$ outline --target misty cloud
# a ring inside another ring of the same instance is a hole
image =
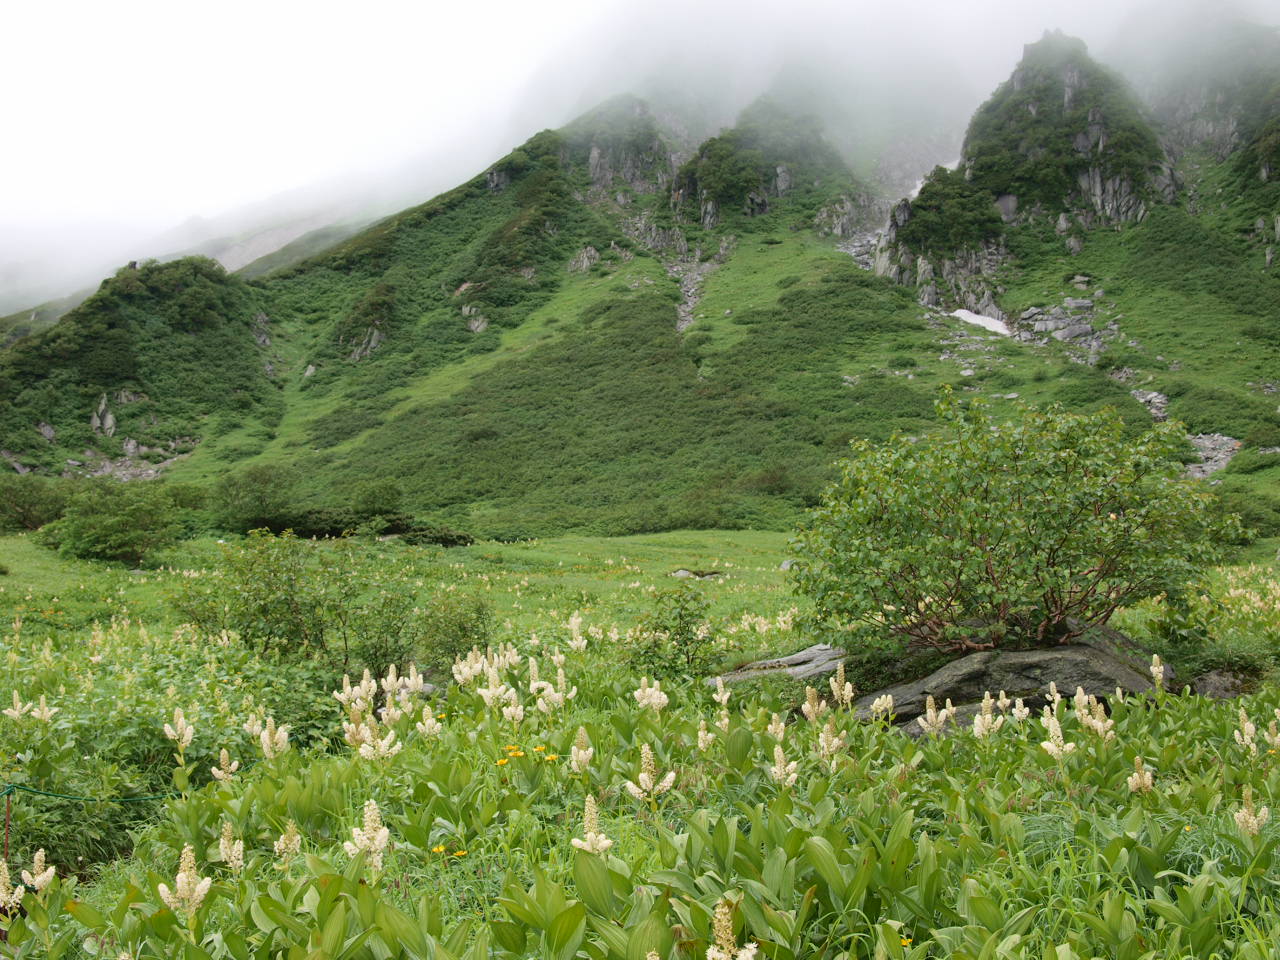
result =
[[[90,284],[127,259],[179,253],[207,241],[253,234],[263,245],[329,220],[360,222],[421,201],[477,172],[539,129],[559,126],[613,94],[629,92],[651,98],[696,140],[717,131],[758,95],[768,93],[819,116],[856,171],[892,194],[937,162],[954,161],[968,116],[1008,74],[1025,45],[1052,27],[1080,36],[1104,59],[1123,59],[1144,77],[1154,76],[1224,14],[1222,5],[1179,6],[1124,0],[917,0],[909,5],[829,0],[600,3],[577,0],[532,4],[504,0],[479,7],[394,2],[249,4],[246,0],[202,7],[147,0],[127,7],[68,1],[8,6],[2,20],[10,48],[0,67],[8,97],[6,150],[0,161],[0,314]],[[1280,22],[1280,0],[1242,4],[1243,13],[1269,23]]]

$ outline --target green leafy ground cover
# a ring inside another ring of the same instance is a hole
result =
[[[238,641],[175,630],[165,595],[216,563],[218,543],[188,543],[169,568],[139,575],[50,557],[21,536],[4,539],[3,615],[25,617],[3,640],[8,681],[28,708],[0,719],[7,779],[101,795],[141,768],[182,795],[137,812],[15,794],[13,881],[42,844],[55,875],[23,894],[24,915],[10,914],[5,956],[266,957],[695,956],[757,944],[766,956],[1037,957],[1269,956],[1277,916],[1268,885],[1278,828],[1237,813],[1274,806],[1280,783],[1267,727],[1276,697],[1269,685],[1237,705],[1166,695],[1114,704],[1103,732],[1066,698],[1057,709],[1063,740],[1074,748],[1057,757],[1040,745],[1054,737],[1035,714],[1019,721],[1008,705],[999,728],[981,737],[968,728],[917,741],[846,712],[824,685],[828,709],[813,722],[795,708],[804,694],[794,686],[739,686],[722,705],[698,679],[664,678],[660,710],[627,660],[627,634],[651,612],[677,566],[723,573],[695,584],[711,602],[708,625],[722,664],[803,645],[803,605],[788,593],[781,534],[679,532],[614,540],[577,537],[443,551],[364,542],[369,559],[409,576],[484,595],[496,610],[493,650],[517,650],[436,695],[393,694],[391,717],[328,695],[335,682],[300,683],[296,670],[250,655]],[[1280,647],[1275,567],[1224,569],[1190,597],[1189,623],[1274,662]],[[1120,624],[1150,642],[1170,610],[1162,600],[1123,612]],[[596,802],[599,851],[582,850],[585,796]],[[177,706],[195,732],[181,751],[163,732]],[[265,754],[251,717],[292,726]],[[129,855],[102,866],[109,843],[129,824]],[[1157,647],[1179,670],[1193,647],[1184,639]],[[225,783],[209,774],[223,748],[238,767]],[[188,844],[196,873],[186,888],[174,876]],[[117,622],[100,630],[77,626],[94,608]],[[644,750],[653,751],[654,782],[669,789],[645,787]],[[1154,782],[1129,788],[1137,756]],[[155,621],[146,631],[122,617],[146,611]],[[211,879],[200,902],[173,893],[196,888]],[[299,846],[279,845],[293,821]],[[58,713],[38,719],[39,696]],[[525,712],[502,714],[513,695]]]

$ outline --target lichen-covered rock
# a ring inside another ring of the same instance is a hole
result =
[[[847,654],[843,649],[825,644],[817,644],[788,656],[754,662],[738,668],[720,677],[726,684],[758,679],[770,676],[784,675],[797,680],[813,679],[834,673]],[[714,685],[717,678],[713,677],[706,679],[707,685]]]
[[[948,698],[958,705],[977,703],[989,690],[994,694],[1003,689],[1010,698],[1022,697],[1028,705],[1040,704],[1053,682],[1063,695],[1070,695],[1079,687],[1089,694],[1101,697],[1113,696],[1117,687],[1126,692],[1146,692],[1153,688],[1151,677],[1117,654],[1092,644],[1075,644],[1044,649],[984,651],[970,654],[946,664],[926,677],[880,690],[859,699],[854,705],[855,711],[865,717],[871,716],[871,706],[879,696],[893,695],[895,717],[902,722],[913,720],[925,712],[927,697],[932,696],[940,707]]]

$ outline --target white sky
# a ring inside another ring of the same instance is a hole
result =
[[[271,0],[124,0],[31,0],[3,0],[0,51],[6,145],[0,162],[0,222],[43,222],[80,219],[179,220],[190,214],[212,215],[228,207],[341,173],[369,168],[462,138],[471,138],[543,59],[567,21],[585,18],[599,5],[588,0],[559,0],[551,14],[542,2],[429,3]]]
[[[560,125],[580,110],[632,84],[633,78],[667,56],[705,61],[718,81],[740,87],[785,55],[875,60],[886,85],[900,68],[917,74],[945,57],[953,74],[962,65],[964,80],[985,96],[1047,26],[1083,35],[1097,51],[1142,0],[628,0],[342,0],[0,0],[0,267],[27,259],[43,264],[93,257],[198,216],[212,216],[296,188],[342,177],[369,180],[404,175],[407,164],[437,191],[462,181],[542,127]],[[1280,0],[1247,0],[1275,21]],[[1157,16],[1169,3],[1147,0]]]

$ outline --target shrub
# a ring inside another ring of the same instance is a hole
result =
[[[315,658],[340,671],[379,670],[423,656],[433,663],[444,658],[433,650],[437,643],[448,649],[448,661],[459,644],[465,649],[488,638],[487,606],[468,597],[422,596],[421,583],[382,558],[361,554],[349,540],[313,541],[300,539],[289,530],[277,536],[266,530],[254,530],[242,544],[224,544],[218,565],[201,577],[183,579],[170,601],[180,614],[207,633],[232,631],[254,650],[296,658]]]
[[[443,526],[430,526],[414,524],[411,528],[405,531],[401,536],[402,542],[412,545],[433,545],[447,547],[471,546],[475,541],[470,534]]]
[[[440,590],[433,596],[431,604],[421,615],[423,663],[446,675],[455,658],[464,656],[474,647],[484,648],[491,638],[493,627],[492,609],[481,597]]]
[[[969,182],[962,171],[951,171],[938,166],[927,178],[918,195],[911,203],[911,217],[900,229],[897,236],[901,242],[915,249],[924,250],[946,256],[965,249],[977,248],[1000,237],[1004,227],[992,193]]]
[[[106,480],[94,484],[78,493],[69,500],[62,518],[44,526],[39,535],[42,542],[56,549],[65,556],[123,562],[132,565],[140,564],[150,552],[176,542],[179,529],[177,511],[166,489],[155,483]]]
[[[226,530],[242,533],[252,529],[271,526],[290,508],[297,479],[295,472],[288,466],[276,464],[255,464],[226,475],[219,480],[209,498],[209,504],[218,523]]]
[[[674,589],[660,592],[654,597],[654,609],[641,620],[630,637],[627,652],[628,663],[636,670],[648,675],[660,677],[701,675],[711,667],[714,661],[714,642],[707,617],[709,605],[704,595],[687,583]]]
[[[30,473],[21,475],[9,473],[0,475],[0,529],[15,530],[35,530],[61,517],[73,488],[68,482]]]
[[[1124,422],[1110,410],[1085,416],[1023,407],[1019,420],[993,423],[980,402],[962,406],[946,393],[937,404],[945,427],[914,444],[899,436],[880,446],[860,440],[795,542],[797,589],[813,598],[819,618],[857,631],[870,640],[895,640],[944,650],[987,649],[1003,642],[1063,642],[1108,619],[1117,607],[1180,585],[1216,553],[1217,542],[1232,535],[1237,523],[1213,513],[1205,488],[1184,478],[1174,458],[1182,443],[1181,426],[1161,423],[1134,440],[1126,438]]]

